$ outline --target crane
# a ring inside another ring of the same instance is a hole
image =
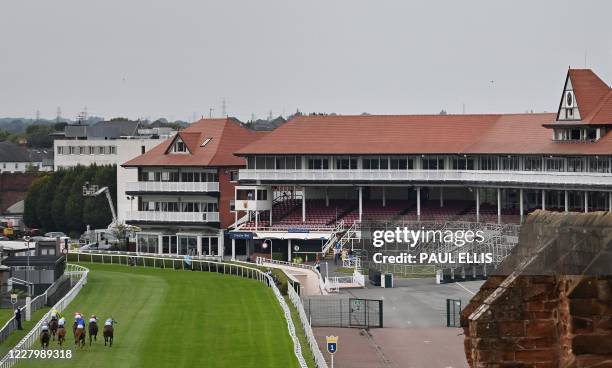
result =
[[[112,214],[112,222],[109,226],[109,228],[113,227],[118,225],[118,222],[115,209],[111,197],[109,188],[105,186],[101,188],[97,185],[92,185],[87,181],[83,186],[83,196],[94,197],[98,196],[103,193],[105,194]]]

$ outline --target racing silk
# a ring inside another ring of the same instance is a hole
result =
[[[97,322],[97,319],[95,318],[90,318],[89,321],[90,323],[95,322]]]
[[[41,331],[48,331],[49,329],[48,325],[44,324],[41,329],[43,330]]]
[[[61,317],[58,322],[58,325],[63,327],[65,324],[65,318],[63,317]]]
[[[105,326],[112,326],[113,322],[112,318],[110,318],[105,321]]]
[[[83,328],[85,327],[85,323],[83,319],[81,318],[79,318],[76,320],[77,324],[77,328]]]

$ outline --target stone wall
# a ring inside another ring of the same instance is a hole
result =
[[[552,272],[546,275],[524,274],[530,265],[517,261],[516,256],[520,254],[522,261],[543,254],[548,255],[546,251],[536,254],[525,250],[530,247],[534,249],[534,244],[527,241],[534,234],[521,234],[520,248],[513,254],[506,264],[513,264],[513,272],[507,275],[496,275],[489,278],[462,312],[462,324],[465,334],[465,352],[470,367],[515,367],[519,368],[570,367],[612,367],[612,278],[611,273],[594,275],[585,274],[573,275]],[[591,262],[601,262],[601,255],[609,251],[610,244],[585,244],[579,241],[575,242],[580,247],[570,246],[571,252],[579,252],[581,246],[586,246],[593,255]],[[550,216],[541,213],[530,220],[532,226],[526,228],[540,235],[546,232],[537,231],[536,221],[545,221],[550,225]],[[590,270],[591,264],[578,256],[579,262],[573,262],[572,269]],[[579,231],[588,237],[588,228],[584,227]],[[612,215],[598,214],[607,218],[612,221]],[[565,259],[563,268],[569,263]],[[559,260],[567,255],[561,254]],[[612,272],[612,263],[608,265]]]

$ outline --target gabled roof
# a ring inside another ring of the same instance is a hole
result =
[[[114,120],[112,121],[101,121],[91,126],[82,124],[68,125],[65,128],[65,134],[66,138],[99,138],[116,139],[121,137],[138,135],[138,129],[141,123],[137,121],[119,120]]]
[[[8,141],[2,141],[0,144],[0,162],[31,162],[31,158],[26,147],[24,147]]]
[[[240,166],[245,165],[245,159],[233,155],[233,152],[248,144],[256,141],[263,136],[265,132],[258,132],[247,129],[238,121],[232,118],[224,119],[203,119],[188,126],[185,130],[178,132],[176,136],[165,141],[144,154],[137,157],[123,164],[124,167],[148,166]],[[185,154],[168,153],[168,149],[179,136],[187,146],[191,153]],[[212,139],[202,148],[202,143],[208,138]]]
[[[612,124],[612,106],[609,104],[612,103],[612,89],[596,74],[590,69],[569,69],[567,76],[571,81],[578,108],[579,109],[582,123],[599,124]]]

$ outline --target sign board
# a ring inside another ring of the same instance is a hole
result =
[[[17,301],[18,295],[15,293],[11,293],[13,294],[10,294],[11,299],[10,300],[13,305],[17,303]]]
[[[326,336],[327,346],[327,351],[331,354],[335,354],[337,350],[338,346],[338,336]]]
[[[289,233],[308,233],[310,232],[309,229],[297,228],[290,228],[286,231]]]
[[[226,232],[227,236],[231,239],[253,239],[253,233],[251,232]]]

